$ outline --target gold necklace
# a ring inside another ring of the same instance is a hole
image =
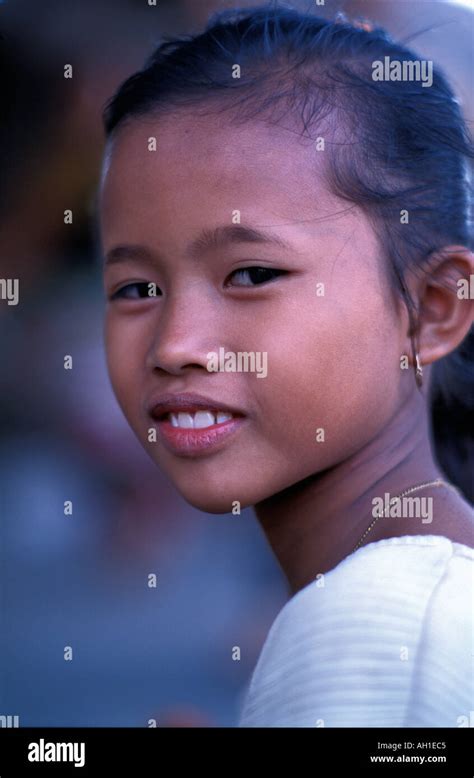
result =
[[[436,480],[419,484],[411,487],[400,494],[392,498],[389,502],[389,508],[398,500],[416,491],[430,486],[439,487],[444,486],[453,490],[459,495],[459,490],[451,484],[441,479],[436,479]],[[358,549],[379,518],[384,517],[384,512],[380,512],[378,516],[373,520],[360,539],[352,552],[353,553]]]

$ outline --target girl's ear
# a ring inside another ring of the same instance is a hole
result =
[[[431,364],[456,349],[466,336],[474,320],[474,253],[464,246],[449,246],[433,254],[429,260],[429,271],[421,278],[413,279],[412,295],[418,304],[418,315],[415,342],[422,366]]]

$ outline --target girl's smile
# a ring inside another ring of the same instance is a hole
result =
[[[223,405],[211,399],[189,393],[174,395],[170,394],[156,398],[151,404],[150,415],[155,422],[162,441],[168,450],[178,456],[198,456],[207,455],[220,449],[228,443],[229,438],[241,428],[246,417],[241,412]]]

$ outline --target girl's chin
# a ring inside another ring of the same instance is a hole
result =
[[[203,512],[211,514],[224,514],[233,513],[237,515],[245,509],[255,504],[254,497],[260,497],[260,490],[258,484],[254,484],[254,489],[248,488],[242,489],[242,473],[233,471],[226,473],[221,464],[205,471],[196,472],[189,464],[190,469],[186,472],[182,468],[166,467],[166,463],[161,462],[156,464],[184,500],[193,507]]]
[[[209,495],[197,495],[184,490],[180,490],[177,485],[178,490],[185,501],[195,508],[203,512],[211,514],[224,514],[233,513],[238,516],[246,507],[249,507],[249,503],[244,503],[231,497],[220,496],[219,498],[210,498]]]
[[[202,481],[191,484],[189,482],[185,484],[176,479],[171,478],[172,483],[183,499],[193,507],[203,512],[211,514],[230,514],[238,515],[245,509],[254,505],[253,495],[247,494],[243,495],[239,494],[239,486],[223,488],[216,487],[214,480],[208,484]]]

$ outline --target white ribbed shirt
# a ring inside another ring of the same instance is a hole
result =
[[[473,725],[474,707],[474,635],[474,550],[440,535],[394,537],[368,544],[350,555],[322,577],[318,576],[285,604],[270,629],[248,687],[239,723],[243,727],[457,727]]]

